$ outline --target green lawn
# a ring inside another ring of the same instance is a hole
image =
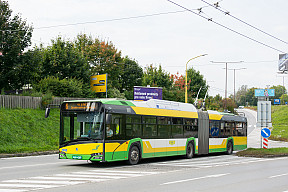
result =
[[[284,156],[288,156],[288,148],[277,148],[261,149],[249,148],[245,150],[237,152],[236,156],[237,155],[238,156],[261,157],[275,157]]]
[[[12,153],[33,152],[38,151],[57,150],[59,141],[59,109],[53,109],[51,110],[49,118],[44,118],[45,110],[37,109],[0,109],[0,153]]]
[[[287,141],[288,143],[288,106],[284,105],[279,105],[281,106],[272,106],[272,123],[273,129],[271,135],[272,136],[268,139],[283,141]]]

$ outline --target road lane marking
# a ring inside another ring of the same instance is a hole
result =
[[[0,170],[5,169],[21,168],[29,167],[40,166],[50,165],[57,164],[67,164],[67,162],[59,162],[55,163],[51,163],[41,164],[25,165],[20,166],[6,167],[1,167]]]
[[[88,175],[74,174],[76,173],[72,174],[68,173],[69,174],[57,174],[53,176],[59,176],[63,177],[61,176],[67,177],[71,177],[69,176],[73,177],[77,177],[84,178],[82,177],[87,178],[85,177],[90,178],[105,178],[114,179],[118,179],[127,178],[123,176],[110,176],[94,175],[90,175],[86,174]]]
[[[0,192],[25,192],[29,190],[19,189],[0,189]]]
[[[106,172],[108,173],[102,172],[92,172],[88,171],[90,172],[72,172],[72,174],[81,174],[86,175],[84,174],[92,175],[96,175],[96,176],[100,175],[104,175],[109,176],[109,175],[116,176],[121,176],[134,177],[141,176],[143,175],[134,172],[134,174],[130,173],[129,174],[127,173],[120,173]]]
[[[283,176],[287,176],[288,174],[288,173],[284,173],[286,174],[283,174],[271,176],[268,178],[274,178]]]
[[[24,183],[22,184],[26,183],[33,184],[31,183],[38,184],[53,184],[60,185],[58,184],[63,185],[70,185],[81,184],[85,182],[69,181],[55,181],[39,180],[34,180],[34,178],[32,179],[23,179],[7,180],[3,182],[8,183],[6,182],[11,183]]]
[[[58,180],[73,181],[80,181],[93,182],[97,182],[106,181],[110,179],[95,179],[87,178],[71,177],[67,177],[69,176],[65,177],[61,176],[62,177],[52,176],[46,176],[40,177],[40,176],[38,177],[33,177],[33,179],[44,180]]]
[[[158,174],[162,172],[147,172],[139,171],[141,172],[132,171],[128,171],[114,170],[116,171],[112,170],[89,170],[89,172],[94,172],[101,173],[105,172],[103,173],[110,173],[108,172],[113,173],[125,173],[130,174],[128,173],[134,174],[138,174],[138,175],[140,174],[144,175],[148,174],[146,175],[154,174]]]
[[[4,184],[0,183],[0,187],[5,187],[20,188],[35,188],[39,189],[46,188],[53,188],[63,186],[65,185],[45,185],[41,184],[43,185],[39,184]]]
[[[167,182],[159,185],[167,185],[179,183],[190,181],[198,180],[202,179],[211,178],[215,178],[225,176],[231,174],[229,173],[226,173],[222,174],[210,175],[201,177],[188,179],[175,181],[169,182]]]
[[[20,189],[0,189],[0,192],[23,192],[28,191],[30,190]]]

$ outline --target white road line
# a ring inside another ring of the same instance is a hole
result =
[[[95,176],[101,175],[105,175],[120,176],[133,177],[142,176],[141,174],[137,174],[137,173],[132,174],[130,173],[131,174],[123,173],[117,173],[109,172],[111,173],[99,172],[92,172],[89,171],[85,172],[73,172],[70,174],[81,174],[86,175],[84,174],[91,175],[97,175]]]
[[[85,175],[71,174],[67,173],[69,174],[57,174],[53,176],[59,176],[70,177],[74,177],[87,178],[85,177],[90,178],[99,178],[114,179],[120,179],[125,178],[127,177],[119,176],[109,176],[93,175]]]
[[[0,183],[0,187],[5,187],[20,188],[38,188],[36,189],[45,188],[53,188],[63,186],[65,185],[48,185],[32,184],[34,185],[30,184],[4,184]]]
[[[271,176],[268,178],[274,178],[283,176],[287,176],[288,174],[288,173],[284,173],[286,174],[283,174]]]
[[[139,171],[141,172],[133,171],[129,171],[113,170],[89,170],[89,172],[94,172],[101,173],[105,172],[104,173],[112,172],[110,173],[126,173],[130,174],[128,173],[137,174],[146,174],[144,175],[148,174],[146,175],[153,174],[158,174],[162,172],[143,172]]]
[[[41,176],[37,177],[33,177],[33,179],[46,180],[59,180],[72,181],[76,181],[97,182],[106,181],[110,179],[95,179],[87,178],[71,177],[66,176],[68,177],[66,177],[48,176],[39,177]]]
[[[81,184],[85,182],[67,181],[55,181],[39,180],[34,180],[34,178],[32,179],[25,179],[11,180],[1,181],[4,183],[24,183],[22,184],[26,183],[33,184],[31,183],[40,184],[48,184],[65,185],[70,185]]]
[[[190,181],[202,179],[209,178],[214,178],[221,177],[227,175],[231,174],[230,173],[226,173],[224,174],[210,175],[201,177],[188,179],[175,181],[169,182],[167,182],[159,185],[167,185],[172,184],[185,182]]]
[[[67,162],[58,162],[56,163],[52,163],[40,164],[26,165],[19,166],[7,167],[1,167],[0,170],[5,169],[21,168],[29,167],[42,166],[57,164],[65,164],[66,163],[67,165]]]
[[[29,190],[19,189],[0,189],[0,192],[25,192]]]

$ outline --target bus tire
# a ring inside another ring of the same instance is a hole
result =
[[[186,150],[186,158],[191,159],[194,155],[194,146],[190,141],[187,145]]]
[[[135,145],[131,146],[131,147],[129,151],[128,162],[128,164],[133,165],[135,165],[139,162],[140,158],[140,152],[139,148]]]
[[[228,141],[226,154],[229,155],[231,155],[233,152],[233,144],[231,140],[229,141]]]

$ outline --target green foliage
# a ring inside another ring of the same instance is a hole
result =
[[[201,87],[201,90],[199,94],[198,98],[204,98],[206,93],[208,90],[208,85],[206,84],[206,80],[205,80],[203,75],[201,75],[199,71],[197,71],[193,68],[189,68],[187,71],[187,81],[189,82],[188,91],[192,93],[192,97],[196,97],[198,92],[200,89]]]
[[[286,104],[284,103],[288,102],[288,95],[287,94],[283,94],[280,98],[281,102],[281,104]]]
[[[0,26],[0,54],[1,52],[0,61],[0,90],[4,88],[7,90],[12,89],[20,88],[23,83],[18,75],[22,72],[21,69],[21,61],[23,56],[22,53],[26,47],[30,45],[31,41],[32,31],[32,27],[29,26],[26,21],[21,18],[19,14],[12,16],[12,11],[9,7],[8,2],[0,0],[0,9],[1,13]]]
[[[68,79],[64,79],[60,80],[59,78],[53,77],[48,77],[41,80],[37,83],[33,84],[34,89],[39,92],[46,94],[50,92],[55,96],[62,97],[83,97],[84,95],[83,88],[84,90],[83,82],[79,80],[70,78]]]
[[[49,91],[47,91],[46,94],[43,95],[41,100],[42,102],[41,103],[43,108],[46,108],[48,104],[51,104],[52,103],[54,98],[52,93]]]
[[[0,153],[14,153],[31,152],[38,151],[57,150],[59,143],[58,144],[59,132],[59,109],[53,109],[51,110],[49,118],[45,118],[45,110],[36,109],[0,109]]]
[[[136,61],[131,59],[126,56],[123,61],[124,65],[123,73],[121,76],[121,82],[122,90],[133,90],[133,87],[136,86],[141,86],[142,84],[143,70]]]
[[[276,85],[278,86],[273,85],[273,86],[268,89],[275,89],[275,97],[271,97],[271,99],[279,99],[283,94],[287,94],[287,92],[286,88],[281,85]]]
[[[53,76],[59,78],[60,80],[70,78],[74,78],[82,80],[89,83],[90,73],[89,69],[89,65],[87,61],[83,55],[75,48],[73,43],[68,41],[63,40],[60,36],[56,40],[52,40],[52,46],[48,46],[47,48],[43,48],[42,69],[42,78]]]
[[[248,91],[246,95],[246,100],[248,103],[248,105],[257,106],[258,99],[255,97],[255,89],[256,89],[258,88],[253,88],[255,87],[248,89]]]
[[[120,92],[119,90],[113,87],[109,89],[108,90],[108,98],[119,98],[126,99],[125,94]]]
[[[173,79],[170,78],[170,74],[162,69],[161,65],[159,65],[159,69],[156,68],[158,67],[153,67],[153,65],[152,64],[146,67],[143,75],[143,85],[145,86],[149,85],[152,87],[158,87],[167,88],[167,89],[172,87],[173,83]]]
[[[116,49],[112,42],[105,42],[98,39],[93,39],[92,36],[88,36],[85,34],[81,34],[77,36],[77,37],[74,43],[78,51],[82,53],[82,54],[87,60],[90,66],[91,74],[103,74],[108,73],[108,80],[116,89],[121,90],[121,82],[120,80],[124,69],[123,60],[121,56],[121,52]]]

